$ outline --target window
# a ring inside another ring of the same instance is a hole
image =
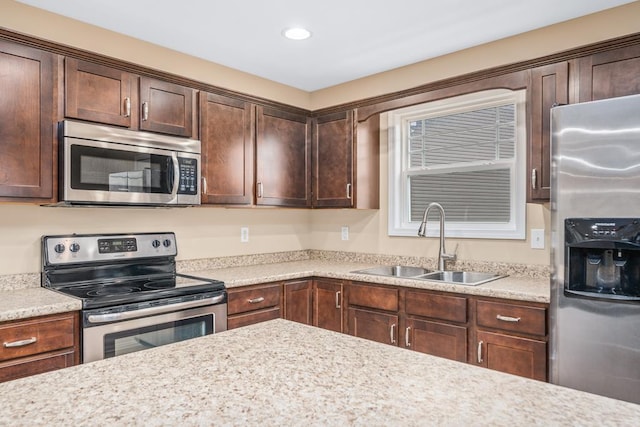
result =
[[[470,94],[397,110],[389,113],[389,235],[416,236],[425,209],[430,202],[438,202],[443,206],[446,216],[446,237],[525,239],[525,145],[526,140],[525,113],[526,92],[501,89]],[[438,236],[438,216],[433,210],[434,217],[429,216],[427,235]]]

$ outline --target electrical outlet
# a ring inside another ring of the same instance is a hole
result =
[[[240,234],[240,241],[244,243],[249,242],[249,228],[247,227],[241,227]]]
[[[342,226],[341,231],[341,240],[345,241],[349,240],[349,227],[347,226]]]
[[[545,238],[544,234],[545,230],[543,229],[531,229],[531,243],[530,241],[531,248],[536,249],[544,249],[545,247]]]

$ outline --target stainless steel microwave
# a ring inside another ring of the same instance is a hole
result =
[[[59,199],[62,205],[102,205],[187,206],[200,204],[201,145],[199,140],[135,131],[97,124],[63,120],[60,124],[59,169]]]

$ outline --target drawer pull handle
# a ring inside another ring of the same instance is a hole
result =
[[[482,353],[482,349],[483,341],[479,341],[477,349],[477,361],[478,363],[482,363],[483,362]]]
[[[395,331],[396,325],[395,323],[391,325],[390,330],[390,336],[391,344],[395,344],[396,343],[395,336]]]
[[[336,309],[340,309],[341,308],[340,299],[341,295],[341,291],[336,291],[335,296],[335,307]]]
[[[35,343],[38,339],[36,337],[32,337],[27,339],[11,342],[6,342],[2,345],[6,348],[10,348],[21,347],[31,344]]]
[[[256,304],[257,303],[263,302],[265,299],[264,297],[259,297],[257,298],[249,299],[248,302],[252,304]]]
[[[410,340],[410,333],[411,327],[406,327],[405,334],[405,345],[408,349],[411,345]]]
[[[496,317],[497,320],[499,320],[507,322],[512,322],[516,323],[520,321],[522,319],[519,317],[515,317],[505,316],[498,314]]]

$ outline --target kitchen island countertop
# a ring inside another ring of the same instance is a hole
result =
[[[413,425],[582,425],[613,426],[636,425],[640,417],[640,406],[402,349],[279,319],[204,337],[0,384],[0,417],[5,425],[125,425],[129,426],[192,425],[294,426],[360,425],[364,426]]]

